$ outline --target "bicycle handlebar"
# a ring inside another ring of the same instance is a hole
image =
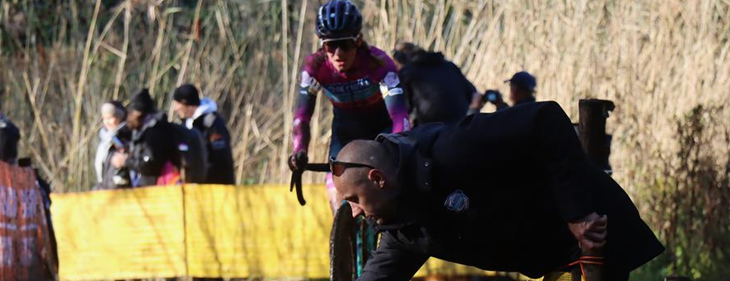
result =
[[[296,191],[298,202],[299,200],[300,205],[305,206],[306,202],[303,195],[302,186],[302,175],[306,170],[320,172],[330,172],[329,164],[325,163],[307,163],[305,169],[296,171],[292,171],[292,177],[290,183],[290,193],[296,186]]]
[[[330,172],[330,167],[328,163],[308,163],[305,169],[305,170],[309,171],[320,172]]]

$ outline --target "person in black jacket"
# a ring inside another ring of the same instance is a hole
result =
[[[154,103],[146,88],[133,97],[129,106],[130,111],[127,117],[127,126],[133,130],[132,137],[128,153],[115,153],[112,157],[112,165],[118,169],[125,167],[133,171],[135,175],[132,179],[134,187],[139,187],[155,185],[158,179],[163,173],[163,168],[171,166],[179,170],[181,166],[181,157],[177,147],[176,138],[176,130],[167,120],[166,113],[156,111]]]
[[[641,218],[633,203],[621,187],[602,171],[587,162],[570,120],[556,102],[535,102],[488,114],[474,114],[453,125],[433,124],[425,125],[404,133],[380,135],[376,141],[359,141],[346,146],[331,165],[337,189],[353,207],[353,215],[365,214],[367,218],[376,222],[382,235],[378,249],[365,267],[360,280],[408,280],[430,256],[487,270],[520,272],[533,279],[563,268],[580,257],[581,250],[604,249],[606,280],[627,280],[630,271],[656,257],[665,249]]]
[[[401,43],[396,46],[393,56],[399,69],[399,78],[407,99],[408,109],[412,120],[415,125],[433,122],[455,123],[466,116],[473,98],[480,95],[472,83],[465,77],[457,66],[444,58],[440,52],[428,52],[410,43]]]
[[[235,183],[233,165],[233,160],[230,142],[230,134],[226,126],[225,120],[218,114],[215,102],[207,98],[200,99],[198,91],[195,86],[188,84],[181,86],[174,91],[173,98],[173,106],[178,115],[183,121],[185,126],[190,129],[196,129],[200,131],[205,141],[208,154],[208,170],[206,183],[223,184],[227,184],[231,185]]]
[[[0,112],[0,160],[12,165],[17,164],[18,150],[17,151],[18,144],[20,137],[20,132],[18,128],[11,122]]]

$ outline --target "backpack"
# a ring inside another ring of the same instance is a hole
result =
[[[181,174],[185,183],[204,183],[207,175],[207,164],[208,162],[207,151],[204,140],[200,132],[194,129],[189,129],[182,125],[178,124],[170,123],[173,127],[175,132],[175,139],[178,146],[177,148],[181,158]]]

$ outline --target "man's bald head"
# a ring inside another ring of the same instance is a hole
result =
[[[387,173],[393,173],[394,167],[393,158],[386,147],[383,143],[371,140],[354,140],[346,145],[338,154],[337,160],[344,162],[365,164],[376,168],[382,170]]]
[[[381,223],[394,216],[397,203],[395,199],[400,189],[396,174],[394,159],[386,144],[374,141],[364,140],[355,140],[346,145],[338,154],[337,162],[366,165],[370,167],[352,166],[340,174],[333,177],[336,189],[342,198],[350,203],[353,208],[353,216],[361,212]]]

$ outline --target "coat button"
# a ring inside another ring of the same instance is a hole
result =
[[[427,180],[425,183],[426,186],[429,186],[429,182]]]
[[[425,167],[429,167],[430,165],[430,163],[429,162],[425,162],[424,165]]]

